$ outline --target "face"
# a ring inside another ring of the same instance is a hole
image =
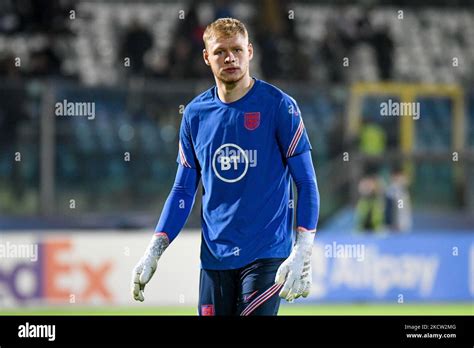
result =
[[[397,173],[393,175],[392,180],[393,182],[403,186],[406,186],[408,183],[408,181],[406,177],[403,173]]]
[[[249,74],[249,63],[253,56],[253,47],[243,35],[237,34],[237,35],[230,37],[213,38],[207,42],[206,49],[203,50],[203,57],[206,64],[211,67],[212,72],[216,78],[225,83],[231,84],[236,83]]]

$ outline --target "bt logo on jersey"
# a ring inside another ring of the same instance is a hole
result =
[[[233,163],[234,170],[236,170],[238,169],[238,165],[239,157],[234,155],[233,156],[227,157],[224,156],[220,158],[221,168],[221,170],[229,170],[231,167],[231,163]]]
[[[245,150],[236,144],[228,143],[220,146],[214,153],[212,160],[212,167],[217,177],[223,181],[229,183],[235,183],[242,179],[246,174],[249,167],[255,167],[257,164],[257,150]]]

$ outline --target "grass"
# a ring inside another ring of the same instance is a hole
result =
[[[474,315],[474,305],[471,303],[452,303],[450,304],[333,304],[311,305],[283,304],[280,308],[279,315]],[[66,307],[54,307],[34,308],[12,309],[1,310],[0,315],[113,315],[196,315],[197,308],[193,307],[182,306],[178,307],[150,307],[146,306],[124,307],[83,307],[73,305]]]

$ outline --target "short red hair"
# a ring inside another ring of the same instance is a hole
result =
[[[236,19],[232,18],[220,18],[208,25],[205,30],[203,36],[203,40],[206,47],[208,41],[214,38],[227,37],[231,37],[240,34],[248,39],[248,33],[246,28],[244,24],[240,21]]]

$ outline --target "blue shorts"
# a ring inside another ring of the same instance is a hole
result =
[[[279,292],[282,286],[274,283],[276,273],[279,267],[285,259],[279,258],[261,259],[241,268],[233,270],[209,270],[201,269],[200,276],[199,303],[198,312],[200,316],[233,316],[238,315],[242,316],[255,315],[277,315],[280,303]]]

